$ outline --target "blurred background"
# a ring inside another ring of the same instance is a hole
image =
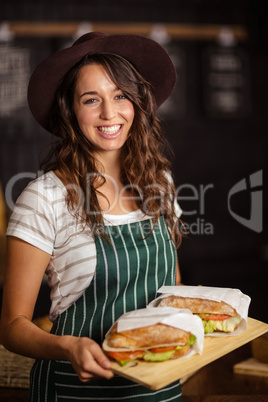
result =
[[[171,97],[160,109],[166,135],[173,152],[173,168],[178,200],[184,212],[182,217],[185,235],[178,253],[183,283],[187,285],[221,286],[239,288],[252,298],[249,316],[267,322],[266,308],[268,247],[267,232],[267,214],[263,204],[268,194],[265,180],[267,172],[268,85],[268,39],[267,6],[264,1],[228,0],[100,0],[96,1],[84,0],[23,0],[1,1],[0,28],[0,184],[0,292],[2,287],[5,261],[5,229],[14,202],[26,184],[38,174],[39,164],[53,140],[52,136],[38,126],[27,107],[27,84],[32,71],[40,61],[56,50],[66,47],[82,34],[89,31],[101,31],[109,33],[132,33],[150,36],[165,47],[174,61],[178,75],[177,85]],[[49,307],[47,287],[44,281],[34,315],[47,314]]]

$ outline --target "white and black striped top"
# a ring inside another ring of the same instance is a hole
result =
[[[88,227],[84,228],[69,211],[65,201],[66,189],[58,177],[51,171],[33,181],[27,186],[18,199],[8,225],[7,235],[17,237],[50,254],[51,258],[46,273],[51,291],[51,303],[50,317],[52,321],[82,295],[84,291],[90,284],[96,268],[96,247],[91,231]],[[105,225],[120,225],[143,220],[149,218],[142,211],[138,210],[124,215],[113,215],[103,214]],[[175,203],[177,217],[182,214],[179,205]]]

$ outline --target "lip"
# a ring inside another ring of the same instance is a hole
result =
[[[99,130],[97,126],[96,129],[98,133],[102,138],[110,140],[108,139],[115,139],[120,136],[121,132],[122,132],[123,126],[124,125],[120,124],[121,125],[120,129],[116,132],[112,134],[105,133]],[[112,124],[114,125],[103,125],[100,127],[112,127],[117,124]]]

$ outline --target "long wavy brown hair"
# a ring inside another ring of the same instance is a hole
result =
[[[145,214],[153,216],[155,225],[162,214],[168,224],[172,236],[177,246],[179,246],[181,237],[174,209],[175,186],[166,173],[170,171],[171,165],[165,153],[169,148],[164,136],[161,123],[156,113],[157,109],[152,87],[127,60],[117,55],[111,54],[99,54],[86,56],[66,74],[58,88],[51,116],[50,126],[51,132],[57,136],[59,140],[46,162],[51,159],[51,154],[55,157],[53,163],[46,163],[45,171],[57,169],[67,189],[66,201],[70,212],[75,212],[76,217],[80,219],[91,228],[94,233],[106,237],[103,228],[103,218],[98,201],[98,196],[103,195],[99,189],[105,181],[105,175],[98,171],[93,153],[93,146],[80,130],[73,107],[74,92],[79,72],[83,66],[91,64],[99,64],[103,66],[114,83],[134,105],[134,120],[128,137],[122,149],[121,174],[122,183],[132,191],[138,206]]]

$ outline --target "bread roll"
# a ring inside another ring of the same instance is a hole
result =
[[[162,299],[158,305],[158,307],[170,307],[188,309],[194,313],[203,313],[207,314],[209,313],[220,314],[224,314],[232,316],[236,316],[237,314],[236,310],[225,302],[219,302],[211,300],[196,298],[185,297],[175,296],[169,296]]]
[[[108,346],[117,348],[124,347],[148,347],[163,344],[170,344],[174,343],[184,345],[187,343],[190,337],[190,333],[180,329],[163,324],[157,324],[145,327],[128,330],[117,333],[117,323],[114,327],[111,333],[107,336],[107,340]]]

